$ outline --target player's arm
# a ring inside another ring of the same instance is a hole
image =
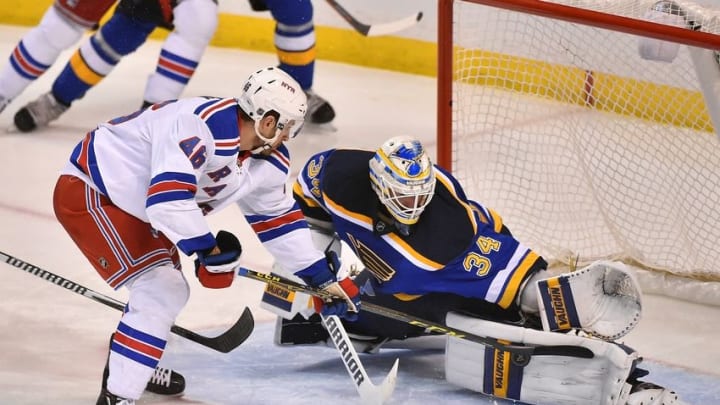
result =
[[[151,179],[148,187],[146,210],[151,225],[165,235],[187,256],[196,255],[196,273],[204,286],[214,288],[227,287],[233,282],[234,269],[238,263],[241,249],[239,243],[220,232],[217,238],[213,235],[195,198],[199,181],[207,164],[212,138],[207,129],[197,118],[191,115],[181,115],[168,121],[167,133],[151,138],[152,146]]]
[[[248,166],[244,179],[254,182],[257,186],[253,192],[238,202],[248,222],[266,249],[271,253],[275,260],[274,268],[287,276],[296,276],[309,285],[325,289],[343,299],[323,304],[319,310],[327,314],[336,314],[347,317],[351,316],[348,312],[358,312],[360,303],[357,288],[350,279],[338,281],[336,273],[340,261],[335,257],[326,256],[324,248],[316,245],[307,222],[300,207],[286,190],[289,174],[289,159],[274,159],[270,156],[255,159],[263,159]],[[287,166],[282,166],[283,161]]]

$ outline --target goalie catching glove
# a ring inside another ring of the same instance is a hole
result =
[[[637,282],[621,262],[598,261],[581,270],[538,281],[536,285],[540,315],[544,331],[566,331],[572,329],[579,329],[600,338],[612,341],[624,336],[638,324],[641,314],[641,295]]]
[[[345,278],[341,280],[337,280],[336,275],[337,271],[340,267],[340,263],[336,253],[333,251],[326,251],[326,260],[321,260],[315,263],[308,268],[296,273],[307,285],[322,289],[339,298],[328,300],[323,300],[317,297],[312,297],[316,312],[320,313],[325,316],[334,315],[353,321],[357,319],[361,304],[360,299],[360,291],[353,281],[349,278]]]
[[[195,261],[195,273],[203,287],[217,289],[229,287],[233,282],[235,274],[235,270],[239,265],[239,261],[242,251],[241,245],[236,236],[229,232],[222,230],[217,233],[215,238],[217,245],[212,249],[202,252],[197,252],[197,257]]]

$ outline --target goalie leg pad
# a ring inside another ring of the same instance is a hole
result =
[[[274,343],[279,346],[290,345],[327,345],[329,334],[321,322],[319,314],[314,314],[307,319],[298,314],[292,319],[277,318],[275,330]]]
[[[617,340],[633,329],[640,320],[641,310],[641,295],[637,282],[624,265],[618,262],[598,261],[580,270],[536,282],[540,318],[545,331],[566,331],[572,329],[580,329],[592,335],[608,340]]]
[[[448,326],[475,334],[497,338],[503,343],[523,344],[528,346],[561,345],[583,346],[595,353],[592,359],[553,355],[534,355],[526,366],[522,367],[512,363],[510,353],[460,338],[448,336],[446,348],[445,370],[447,382],[475,391],[498,397],[519,400],[523,402],[564,405],[624,405],[632,387],[626,381],[638,358],[637,353],[623,346],[598,339],[568,334],[540,331],[482,320],[450,312],[446,321]]]

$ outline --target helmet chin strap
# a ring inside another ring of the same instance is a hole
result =
[[[269,139],[262,135],[260,129],[260,120],[254,122],[254,129],[257,137],[266,143],[249,151],[253,154],[258,154],[270,149],[272,146],[273,142],[277,140],[279,136],[281,131],[277,128],[274,138]]]

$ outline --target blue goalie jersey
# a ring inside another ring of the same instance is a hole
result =
[[[395,231],[394,222],[382,205],[371,187],[368,164],[374,153],[369,151],[334,149],[315,154],[304,166],[293,188],[294,195],[306,217],[331,223],[340,238],[350,246],[376,281],[373,286],[377,293],[393,294],[402,299],[411,299],[415,296],[431,293],[449,293],[471,298],[481,299],[506,309],[512,305],[524,280],[533,272],[546,267],[544,259],[513,237],[498,214],[476,202],[467,199],[459,183],[451,174],[435,165],[436,187],[431,201],[407,237]]]

